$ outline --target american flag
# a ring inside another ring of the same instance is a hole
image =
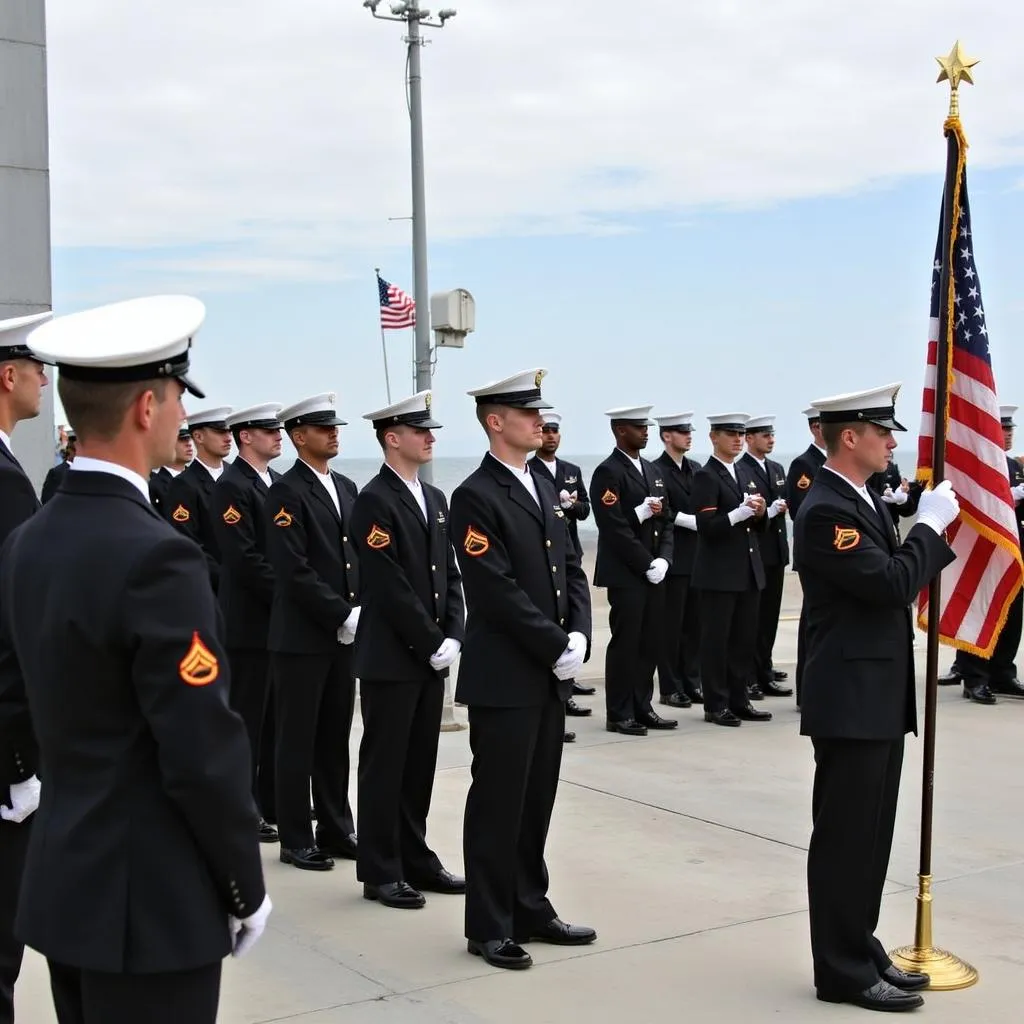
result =
[[[395,285],[384,280],[377,274],[378,283],[381,325],[382,329],[400,329],[415,326],[416,321],[415,302],[412,298]]]
[[[942,572],[939,638],[946,644],[986,657],[991,655],[1013,599],[1022,585],[1022,567],[1014,505],[1011,494],[985,315],[975,261],[964,157],[966,142],[956,126],[960,180],[955,197],[951,230],[950,277],[953,295],[949,313],[950,333],[945,473],[959,499],[962,514],[946,534],[958,559]],[[931,480],[936,408],[935,388],[940,304],[951,300],[941,292],[943,228],[941,218],[932,279],[929,340],[918,458],[918,478]],[[929,598],[925,590],[919,599],[919,624],[926,629]]]

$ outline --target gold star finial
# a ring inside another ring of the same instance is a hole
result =
[[[978,59],[967,57],[964,52],[959,39],[946,57],[935,57],[942,70],[938,77],[937,82],[949,81],[951,89],[949,117],[959,117],[958,91],[961,80],[974,85],[971,69],[979,63]]]

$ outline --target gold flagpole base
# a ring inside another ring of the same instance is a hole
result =
[[[891,950],[889,955],[894,965],[904,970],[927,974],[930,979],[928,991],[953,991],[970,987],[978,981],[978,972],[973,966],[950,952],[932,946],[932,901],[931,890],[932,876],[920,874],[916,917],[915,944]]]

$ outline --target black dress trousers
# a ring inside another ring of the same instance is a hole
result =
[[[265,818],[274,816],[273,790],[271,785],[269,802],[263,799],[266,789],[266,776],[273,774],[265,769],[273,766],[273,742],[268,752],[265,735],[270,675],[269,666],[269,656],[266,651],[254,649],[229,649],[228,654],[231,670],[230,704],[242,718],[248,735],[252,756],[253,794],[261,815]],[[272,757],[268,762],[262,759],[268,754]],[[260,783],[261,768],[265,779]],[[263,806],[266,801],[270,807]]]
[[[806,618],[805,607],[802,603],[798,626],[797,647],[797,659],[795,673],[795,701],[798,708],[801,703],[802,681],[804,662],[806,654]]]
[[[14,922],[16,914],[21,876],[31,831],[32,816],[25,821],[17,823],[0,820],[0,1024],[14,1024],[14,988],[21,969],[24,947],[22,943],[14,937]]]
[[[605,674],[606,708],[608,722],[617,722],[635,719],[652,711],[653,679],[660,646],[660,631],[665,599],[663,588],[667,582],[668,578],[660,585],[622,588],[608,587],[607,594],[610,609],[609,620],[611,634],[606,650]]]
[[[876,741],[813,738],[815,769],[812,802],[813,828],[809,846],[807,870],[811,937],[815,984],[820,993],[844,998],[874,985],[891,960],[875,936],[893,837],[904,748],[903,737],[897,740]]]
[[[703,590],[701,594],[701,633],[700,660],[705,710],[711,712],[741,708],[749,703],[747,688],[752,679],[760,593],[755,588],[742,591],[725,591]]]
[[[51,987],[58,1024],[216,1024],[222,965],[220,961],[193,970],[151,974],[116,974],[79,969],[48,960]]]
[[[317,842],[326,845],[340,844],[356,831],[348,796],[349,762],[348,742],[354,710],[355,685],[351,673],[351,646],[339,645],[337,651],[328,655],[272,653],[277,738],[276,779],[277,825],[283,849],[305,849],[314,845],[309,803],[310,783],[317,816]]]
[[[514,708],[469,706],[470,744],[473,755],[473,777],[466,803],[464,825],[464,856],[467,884],[465,918],[466,938],[478,941],[506,938],[526,939],[536,929],[558,916],[547,897],[549,878],[543,855],[558,783],[565,729],[564,705],[554,690],[544,704]]]
[[[755,654],[755,679],[760,684],[773,683],[773,665],[772,654],[777,634],[783,594],[786,565],[764,566],[765,584],[760,596]]]
[[[426,825],[432,796],[445,685],[440,677],[433,673],[422,681],[401,681],[360,680],[360,691],[363,734],[359,750],[357,807],[359,826],[357,880],[374,885],[404,880],[412,882],[431,879],[444,867],[426,843]]]

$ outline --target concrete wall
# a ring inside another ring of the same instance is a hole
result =
[[[0,0],[0,318],[51,309],[50,213],[49,192],[47,91],[45,36],[45,0]],[[13,449],[38,488],[54,460],[53,396],[51,388],[46,388],[39,418],[19,424],[13,436]]]

